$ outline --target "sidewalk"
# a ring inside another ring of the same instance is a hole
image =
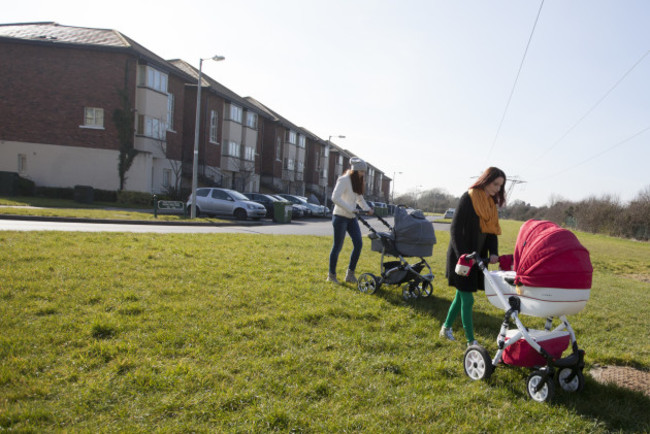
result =
[[[0,220],[51,221],[73,223],[123,224],[146,225],[169,225],[192,226],[256,226],[272,224],[278,224],[269,219],[256,221],[246,220],[230,220],[226,218],[222,221],[218,222],[212,221],[201,221],[201,219],[172,221],[155,219],[151,220],[110,219],[104,219],[50,216],[40,216],[13,214],[4,214],[0,213]],[[113,211],[136,212],[153,214],[153,209],[132,209],[112,207],[108,207],[103,210]],[[20,206],[8,206],[0,205],[0,208],[20,208],[43,209],[51,209],[46,207]],[[158,215],[166,215],[160,213]]]

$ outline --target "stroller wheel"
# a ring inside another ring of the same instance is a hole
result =
[[[472,345],[465,350],[464,361],[465,374],[473,380],[477,380],[488,379],[494,371],[494,367],[486,349],[478,345]]]
[[[417,284],[413,283],[407,283],[403,285],[402,294],[403,299],[407,301],[411,299],[416,299],[421,296],[420,295],[420,290]]]
[[[420,282],[419,282],[418,286],[420,294],[423,297],[427,297],[431,295],[433,290],[433,286],[432,286],[431,282],[424,280]]]
[[[358,281],[358,291],[365,293],[372,294],[378,289],[380,285],[377,279],[373,274],[369,273],[364,273],[359,276]]]
[[[572,379],[571,377],[574,372],[574,370],[570,368],[564,368],[559,370],[557,374],[557,381],[561,389],[566,392],[578,392],[582,390],[584,386],[585,381],[583,373],[579,370],[576,370]]]
[[[537,370],[530,374],[527,380],[527,390],[528,394],[534,401],[541,402],[550,402],[554,396],[555,390],[555,385],[551,380],[543,371]]]

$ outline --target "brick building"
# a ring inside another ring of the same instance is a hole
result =
[[[166,61],[118,31],[67,26],[46,23],[0,24],[0,171],[15,172],[40,186],[67,187],[86,185],[105,190],[125,190],[150,193],[187,192],[191,185],[198,70],[182,60]],[[199,139],[199,183],[243,190],[314,195],[322,201],[354,155],[296,125],[253,98],[242,98],[205,74],[202,79]],[[373,166],[368,178],[368,199],[387,201],[390,180]],[[129,154],[129,148],[137,151],[129,168],[121,178],[118,168],[120,157]]]

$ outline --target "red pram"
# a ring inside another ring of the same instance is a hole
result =
[[[593,271],[588,252],[580,243],[573,233],[549,221],[530,220],[523,224],[517,238],[514,255],[514,270],[488,271],[486,261],[470,255],[469,259],[476,259],[485,279],[485,293],[491,303],[506,312],[504,321],[497,339],[498,352],[491,360],[486,349],[478,345],[470,346],[465,353],[464,362],[466,375],[475,380],[488,378],[499,363],[515,366],[536,368],[527,381],[528,394],[536,401],[550,401],[554,393],[554,376],[562,389],[571,392],[580,391],[584,385],[584,352],[578,348],[574,332],[565,316],[581,312],[589,298]],[[535,330],[525,327],[519,318],[519,314],[547,318],[544,330]],[[572,354],[562,359],[562,353],[572,344]],[[553,330],[553,317],[559,318],[560,324]],[[516,329],[508,329],[511,320],[515,323]]]

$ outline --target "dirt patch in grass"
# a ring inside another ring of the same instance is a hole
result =
[[[629,274],[625,276],[627,277],[636,280],[638,280],[646,283],[650,283],[650,275],[648,274]]]
[[[641,370],[630,367],[614,366],[595,366],[590,371],[590,375],[598,382],[603,384],[610,383],[616,384],[617,386],[639,391],[650,397],[650,372],[646,372]]]

